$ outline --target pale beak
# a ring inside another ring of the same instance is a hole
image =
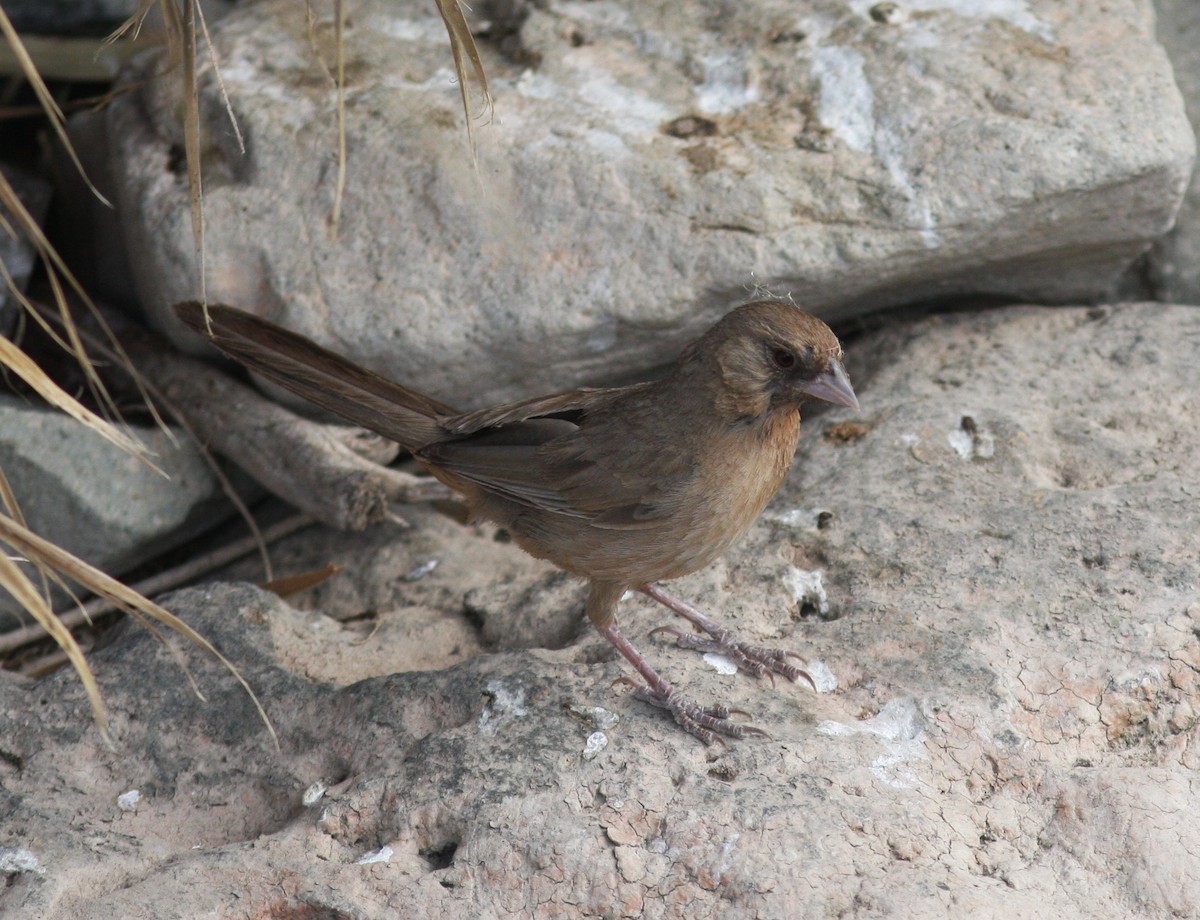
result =
[[[811,396],[839,405],[859,410],[859,403],[842,363],[836,359],[831,359],[826,369],[812,380],[799,387],[801,391]]]

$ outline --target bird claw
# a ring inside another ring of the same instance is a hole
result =
[[[734,720],[731,716],[735,715],[751,717],[745,710],[732,710],[722,705],[702,706],[674,692],[663,693],[656,691],[647,685],[630,682],[633,686],[633,697],[668,712],[682,728],[706,744],[720,743],[728,748],[728,743],[724,738],[743,739],[753,734],[771,738],[768,733],[756,727]]]
[[[816,690],[815,681],[807,670],[790,664],[787,660],[790,656],[806,665],[806,660],[796,653],[750,645],[739,640],[730,632],[726,631],[712,638],[696,634],[683,634],[671,627],[661,627],[653,632],[672,632],[676,637],[676,645],[681,648],[720,654],[728,658],[741,668],[756,678],[767,677],[775,687],[774,675],[778,674],[793,682],[804,679]]]
[[[685,634],[676,628],[671,626],[660,626],[650,631],[649,636],[654,637],[661,633],[665,633],[675,636],[677,645],[685,639]]]
[[[618,684],[623,684],[631,688],[635,688],[640,685],[635,682],[632,678],[622,675],[611,682],[610,689],[615,688]]]
[[[684,634],[671,627],[660,627],[653,632],[669,632],[675,635],[677,647],[721,654],[730,659],[739,667],[757,678],[767,676],[774,683],[774,674],[778,674],[793,682],[803,678],[816,690],[815,679],[803,668],[792,665],[786,660],[791,657],[806,665],[806,660],[795,652],[763,648],[743,642],[731,631],[710,618],[701,611],[657,585],[647,584],[638,590],[686,619],[708,635]]]

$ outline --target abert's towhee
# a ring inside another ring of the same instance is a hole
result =
[[[681,637],[680,644],[724,653],[758,677],[770,671],[793,679],[809,676],[786,660],[787,653],[748,645],[698,610],[653,584],[699,570],[717,557],[749,528],[786,478],[798,442],[801,404],[809,396],[857,409],[858,402],[842,364],[840,343],[824,322],[781,300],[760,300],[737,307],[686,348],[665,378],[618,388],[578,389],[465,414],[358,366],[281,327],[234,308],[188,302],[174,307],[183,321],[247,367],[334,414],[398,442],[440,480],[461,494],[472,513],[502,525],[524,550],[590,582],[587,612],[596,629],[628,659],[647,682],[634,692],[641,699],[668,710],[682,727],[709,743],[718,733],[740,738],[748,728],[722,707],[703,707],[681,696],[648,662],[617,627],[615,613],[624,591],[636,588],[689,620],[713,638]]]

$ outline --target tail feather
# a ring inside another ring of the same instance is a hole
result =
[[[406,388],[321,347],[306,338],[252,314],[227,306],[211,304],[206,308],[196,301],[178,303],[173,308],[183,322],[206,337],[220,350],[257,373],[335,415],[385,436],[412,451],[444,437],[446,433],[437,418],[459,414],[457,409]]]

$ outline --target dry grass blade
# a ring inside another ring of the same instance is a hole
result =
[[[46,114],[49,121],[83,180],[94,195],[107,206],[111,207],[111,203],[101,194],[88,177],[66,135],[64,116],[39,74],[35,65],[2,6],[0,6],[0,31],[4,36],[26,79],[33,89]]]
[[[23,39],[24,50],[44,79],[69,82],[108,83],[114,80],[133,55],[157,42],[152,35],[116,48],[93,37],[72,38],[66,37],[26,35]],[[23,72],[18,55],[6,44],[0,45],[0,75],[9,76]],[[41,106],[35,106],[30,111],[45,112]]]
[[[240,149],[245,152],[244,140],[229,99],[199,0],[158,0],[166,28],[169,57],[167,71],[180,66],[184,104],[183,122],[185,155],[190,189],[190,208],[194,247],[197,263],[197,279],[201,303],[207,303],[207,283],[201,153],[201,133],[197,57],[198,29],[204,34],[217,84]],[[138,27],[152,1],[143,0],[139,11],[114,33],[113,38]]]
[[[246,155],[245,141],[228,95],[227,89],[221,71],[202,6],[198,10],[198,20],[203,31],[206,45],[209,53],[209,58],[222,101],[223,106],[228,116],[241,154]]]
[[[180,634],[215,658],[233,675],[252,700],[277,749],[279,745],[277,734],[257,696],[236,667],[202,635],[172,613],[106,574],[22,526],[6,515],[0,515],[0,540],[27,556],[53,568],[106,599],[153,630],[152,621],[156,621]],[[58,637],[65,633],[67,643],[74,644],[74,640],[49,610],[45,609],[51,624],[31,608],[27,608],[70,654],[70,646]],[[101,723],[101,732],[107,732],[107,721]],[[6,565],[15,569],[15,564],[5,558]]]
[[[117,87],[112,87],[100,95],[75,98],[64,103],[61,107],[66,114],[82,110],[100,109],[108,105],[115,99],[123,95],[140,90],[145,85],[142,81]],[[26,105],[0,105],[0,122],[9,120],[29,118],[44,115],[44,111],[40,105],[30,104]]]
[[[201,303],[208,302],[208,274],[204,266],[204,184],[200,169],[200,92],[196,77],[196,19],[198,0],[181,0],[182,11],[173,0],[161,0],[162,19],[167,28],[167,45],[169,52],[168,70],[174,70],[175,65],[179,63],[184,83],[184,159],[187,163],[187,184],[190,191],[192,219],[192,244],[195,252]],[[132,21],[120,26],[122,30],[129,29]]]
[[[99,327],[114,344],[114,350],[124,365],[129,366],[129,360],[96,306],[44,234],[40,226],[26,208],[5,176],[0,171],[0,231],[15,235],[18,229],[24,232],[34,245],[44,265],[62,321],[65,340],[43,318],[15,284],[5,265],[0,261],[0,277],[14,296],[55,342],[76,359],[98,404],[114,417],[120,417],[115,405],[110,397],[84,347],[78,331],[71,318],[63,283],[70,287],[95,318]],[[143,398],[157,421],[165,428],[143,390]],[[13,216],[17,225],[16,229],[2,215],[5,208]],[[134,454],[145,460],[142,451]],[[0,356],[0,364],[6,363]],[[72,403],[76,402],[63,394]]]
[[[21,526],[28,526],[7,476],[0,468],[0,503],[4,512],[8,514]],[[68,585],[59,578],[56,573],[34,562],[33,563],[37,569],[42,583],[40,596],[45,599],[47,606],[50,602],[50,582],[53,581],[58,584],[68,596],[73,596]],[[30,562],[30,560],[23,559],[18,561]]]
[[[92,429],[119,448],[140,459],[158,472],[163,473],[149,459],[149,453],[144,445],[118,428],[89,410],[63,390],[41,370],[38,365],[6,337],[0,336],[0,363],[18,375],[46,401]]]
[[[0,503],[6,512],[12,516],[21,526],[26,526],[26,521],[20,509],[10,483],[4,471],[0,468]]]
[[[335,34],[335,62],[336,74],[331,71],[321,50],[318,32],[319,23],[310,0],[306,0],[305,8],[307,29],[310,47],[319,66],[334,86],[337,94],[336,112],[338,143],[338,158],[333,209],[330,218],[330,233],[336,237],[339,230],[347,172],[346,110],[345,105],[345,49],[344,45],[345,15],[343,0],[334,0]]]
[[[205,463],[219,483],[223,492],[245,522],[258,544],[267,579],[273,578],[272,566],[264,539],[253,516],[220,464],[192,428],[186,417],[159,389],[149,382],[139,370],[124,359],[123,366],[140,393],[151,395],[185,432],[196,447]],[[108,347],[94,337],[84,333],[84,338],[90,348],[114,363],[122,362],[124,355]],[[34,304],[38,317],[49,322],[61,324],[63,320]],[[154,402],[149,402],[156,420],[169,435],[172,431],[161,420]]]
[[[0,585],[14,597],[46,631],[63,650],[79,676],[89,700],[98,729],[107,747],[111,750],[116,750],[109,732],[107,711],[95,677],[82,651],[69,631],[54,614],[36,587],[7,554],[0,552]],[[0,530],[7,523],[12,528],[25,529],[6,515],[0,515]]]
[[[485,73],[471,32],[458,0],[435,0],[447,30],[463,103],[468,133],[474,151],[474,142],[472,130],[471,95],[471,85],[477,86],[483,98],[483,107],[480,115],[492,112],[493,104]]]
[[[314,523],[310,516],[299,514],[272,525],[265,530],[260,538],[246,537],[202,554],[130,586],[141,595],[153,595],[182,586],[227,564],[254,552],[262,541],[270,544]],[[104,598],[94,598],[85,603],[55,612],[66,628],[73,629],[92,622],[94,618],[109,614],[118,608]],[[45,631],[36,624],[31,624],[0,634],[0,657],[45,638]]]
[[[342,0],[334,0],[335,18],[336,25],[335,30],[337,65],[337,119],[338,141],[338,167],[336,179],[334,204],[331,222],[332,233],[336,236],[340,225],[340,220],[346,180],[347,146],[346,135],[345,88],[344,8]]]
[[[190,209],[201,302],[207,302],[203,210],[203,194],[200,147],[199,93],[197,79],[197,43],[196,20],[198,0],[182,0],[182,11],[170,0],[163,0],[161,7],[167,27],[169,45],[181,53],[184,107],[184,144],[190,191]]]
[[[146,18],[150,11],[161,0],[140,0],[138,9],[121,25],[110,34],[104,41],[105,45],[114,43],[119,39],[128,35],[131,41],[137,41]]]
[[[107,712],[95,677],[75,639],[54,615],[31,581],[7,555],[0,553],[0,583],[46,630],[63,650],[80,677],[92,708],[97,727],[110,750],[115,750],[109,730]]]

